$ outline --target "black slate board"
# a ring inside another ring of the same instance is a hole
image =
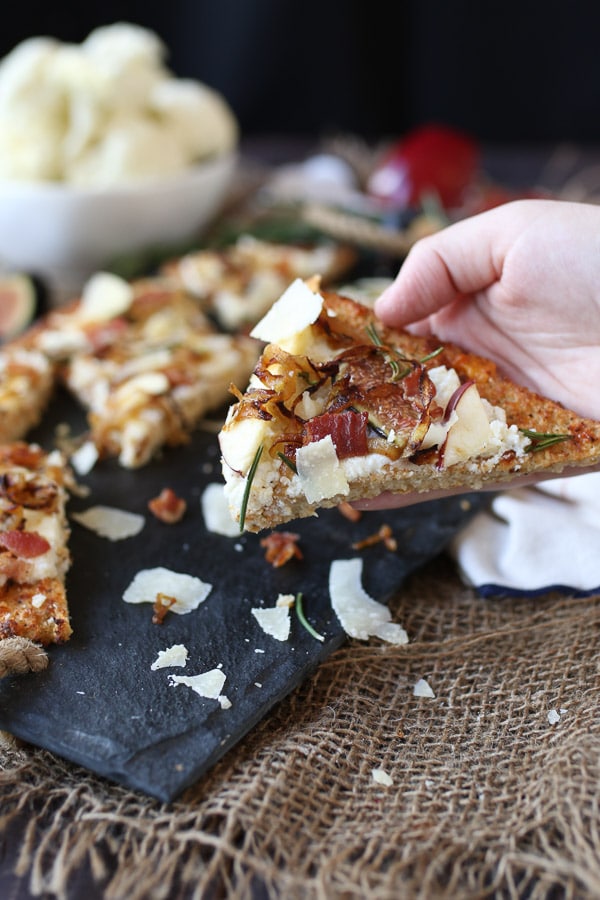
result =
[[[470,509],[458,498],[428,502],[408,509],[365,514],[357,525],[349,522],[335,509],[285,527],[300,534],[304,557],[276,570],[265,561],[259,535],[224,537],[205,531],[199,498],[208,483],[221,480],[217,436],[198,430],[189,446],[169,450],[141,471],[126,471],[113,462],[104,462],[80,482],[90,487],[89,497],[71,497],[69,513],[100,503],[144,514],[147,522],[139,536],[113,543],[73,522],[71,540],[72,564],[67,583],[74,634],[67,644],[49,648],[50,664],[43,673],[5,679],[0,684],[0,728],[85,767],[102,776],[168,802],[195,781],[346,639],[328,600],[328,571],[333,558],[363,557],[363,587],[373,597],[384,602],[398,589],[406,575],[439,553],[455,533],[484,501],[481,496],[469,495]],[[206,602],[188,615],[167,614],[163,625],[153,625],[151,605],[126,605],[121,595],[139,569],[163,566],[197,576],[214,586]],[[254,606],[272,606],[279,593],[303,593],[305,614],[325,640],[322,644],[306,631],[293,613],[291,637],[285,644],[263,633],[249,610]],[[233,704],[224,710],[216,700],[203,699],[187,686],[169,684],[168,673],[192,675],[221,665],[227,678],[223,691]],[[167,485],[189,502],[185,518],[174,526],[161,523],[147,512],[147,502]],[[31,437],[52,448],[55,423],[65,421],[83,431],[83,418],[70,399],[59,396],[42,430]],[[390,524],[400,547],[395,554],[381,544],[358,552],[350,545],[376,531],[383,522]],[[150,670],[159,652],[176,643],[184,643],[190,653],[186,668]]]

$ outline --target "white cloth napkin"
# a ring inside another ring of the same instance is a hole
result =
[[[555,591],[578,594],[600,593],[600,472],[585,475],[548,481],[534,487],[517,489],[496,495],[488,510],[477,514],[466,527],[453,541],[449,549],[456,561],[464,581],[484,596],[531,595]]]

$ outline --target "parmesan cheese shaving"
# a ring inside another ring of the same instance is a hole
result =
[[[361,583],[363,561],[359,558],[344,560],[334,560],[331,565],[329,576],[329,589],[332,607],[345,632],[352,637],[365,641],[371,636],[375,636],[390,643],[401,645],[408,642],[406,631],[399,625],[391,622],[391,614],[387,606],[372,599],[364,590]]]
[[[346,495],[349,491],[349,484],[342,468],[330,434],[318,441],[312,442],[298,448],[296,455],[296,464],[298,475],[302,489],[307,499],[311,503],[338,495]]]
[[[205,526],[208,531],[228,537],[239,537],[239,525],[232,516],[227,498],[224,492],[224,485],[220,483],[209,483],[201,496],[201,505]]]
[[[82,293],[78,316],[84,321],[107,321],[125,313],[130,307],[134,296],[133,289],[129,283],[120,277],[108,272],[96,272],[85,284]]]
[[[186,614],[197,608],[208,597],[213,585],[201,581],[199,578],[183,573],[178,573],[163,567],[158,567],[151,569],[140,570],[126,589],[122,599],[129,603],[155,603],[158,594],[174,598],[175,602],[169,610],[178,614]]]
[[[217,668],[192,676],[169,675],[169,681],[172,686],[181,684],[189,687],[200,696],[207,699],[212,699],[219,700],[222,694],[222,689],[226,680],[226,676],[221,669]]]
[[[381,768],[374,768],[372,771],[372,777],[374,782],[383,786],[389,786],[393,785],[393,780],[389,774],[385,770]]]
[[[285,641],[289,638],[290,630],[290,621],[289,606],[277,605],[275,607],[267,608],[252,608],[251,612],[261,628],[265,633],[280,641]]]
[[[420,678],[416,683],[413,689],[414,696],[432,699],[435,697],[435,693],[425,678]]]
[[[175,644],[168,648],[158,652],[157,660],[150,666],[152,671],[168,667],[185,667],[188,657],[188,651],[184,644]]]
[[[71,518],[80,524],[99,535],[113,541],[123,540],[138,535],[145,525],[145,519],[142,515],[103,505],[96,505],[78,513],[72,513]]]
[[[299,277],[289,286],[250,333],[250,336],[266,342],[277,343],[290,337],[299,332],[316,321],[322,309],[323,301],[321,295],[312,291]]]

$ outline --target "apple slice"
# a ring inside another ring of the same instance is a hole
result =
[[[453,410],[458,418],[448,431],[445,441],[440,450],[440,468],[446,468],[452,465],[484,454],[490,443],[491,435],[489,419],[476,385],[472,382],[468,382],[461,385],[450,400],[446,410],[447,418]]]

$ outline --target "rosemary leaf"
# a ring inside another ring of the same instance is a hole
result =
[[[240,510],[240,518],[239,522],[240,528],[240,532],[244,532],[246,513],[252,484],[263,450],[263,445],[261,444],[258,448],[253,459],[246,478],[246,482]]]
[[[526,448],[526,452],[537,452],[548,448],[556,444],[571,438],[571,434],[551,433],[544,433],[524,428],[520,428],[521,433],[530,439],[532,443]]]
[[[277,455],[286,466],[292,470],[297,475],[297,468],[294,462],[282,452],[278,450]]]
[[[428,361],[434,358],[443,352],[444,348],[441,345],[440,347],[421,358],[420,362],[423,363]]]
[[[295,603],[295,609],[299,620],[303,627],[316,639],[322,642],[325,640],[324,636],[320,634],[310,625],[305,616],[303,609],[302,599],[303,595],[300,591],[296,596]]]

